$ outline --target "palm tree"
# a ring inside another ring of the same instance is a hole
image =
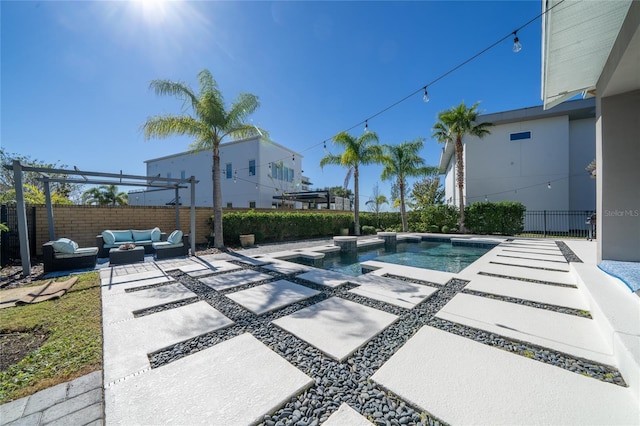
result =
[[[223,96],[211,74],[208,70],[204,69],[198,73],[199,87],[200,91],[196,94],[186,83],[163,80],[153,80],[150,85],[157,95],[170,95],[182,100],[191,108],[193,116],[187,114],[178,116],[170,115],[149,117],[143,126],[145,139],[155,138],[165,138],[175,135],[187,135],[194,138],[194,142],[189,147],[194,151],[211,150],[213,157],[213,204],[214,226],[214,247],[219,248],[224,247],[222,219],[222,196],[220,182],[221,177],[220,158],[220,145],[224,138],[228,136],[237,139],[266,134],[266,132],[252,124],[246,122],[247,117],[257,110],[259,106],[258,97],[252,94],[241,93],[231,105],[230,110],[226,110]]]
[[[454,142],[456,159],[458,192],[459,192],[459,228],[460,232],[465,232],[464,221],[464,208],[465,204],[464,199],[464,176],[463,145],[462,140],[464,136],[469,135],[481,138],[490,133],[489,127],[494,125],[488,122],[480,123],[476,122],[479,113],[477,109],[479,101],[469,108],[462,102],[458,106],[442,112],[438,113],[438,121],[432,128],[433,132],[432,137],[436,138],[439,143]]]
[[[394,179],[398,188],[403,232],[407,232],[408,228],[405,199],[407,177],[418,176],[426,174],[431,169],[425,166],[424,160],[419,156],[419,151],[423,148],[424,139],[418,138],[413,141],[406,142],[396,145],[383,145],[384,154],[381,158],[381,161],[384,166],[381,177],[384,181]]]
[[[82,198],[84,204],[96,204],[101,206],[110,205],[128,205],[128,195],[124,192],[118,192],[117,186],[113,185],[102,185],[102,186],[90,188],[84,192]]]
[[[333,137],[333,142],[345,149],[341,155],[332,154],[328,154],[321,159],[320,166],[323,167],[328,164],[336,165],[340,165],[348,168],[348,175],[352,170],[354,179],[354,229],[355,235],[360,235],[359,216],[359,166],[378,163],[381,155],[381,149],[378,143],[378,135],[374,132],[366,132],[357,138],[346,132],[342,132]]]
[[[380,193],[378,184],[376,184],[373,189],[373,194],[370,198],[365,204],[369,207],[369,210],[376,214],[376,218],[377,224],[377,228],[380,228],[380,220],[379,216],[382,204],[388,204],[388,200],[386,196]]]

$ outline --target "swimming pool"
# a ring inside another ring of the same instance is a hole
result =
[[[359,251],[353,254],[327,254],[320,264],[317,263],[313,266],[354,276],[363,274],[360,263],[371,260],[454,273],[459,272],[489,251],[494,246],[473,246],[453,245],[449,242],[435,242],[423,241],[419,243],[408,242],[404,243],[398,243],[395,250],[387,250],[383,247]]]

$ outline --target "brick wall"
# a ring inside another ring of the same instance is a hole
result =
[[[63,206],[53,206],[55,238],[65,237],[76,241],[80,247],[92,247],[96,245],[94,238],[104,230],[138,229],[142,230],[157,227],[168,234],[176,229],[175,207],[169,206],[146,207],[138,206],[93,206],[79,205]],[[41,255],[41,246],[49,240],[47,213],[46,206],[36,206],[36,243],[37,253]],[[196,207],[196,244],[206,243],[210,229],[206,221],[212,215],[212,208]],[[186,233],[190,233],[190,207],[181,207],[180,212],[180,229]]]

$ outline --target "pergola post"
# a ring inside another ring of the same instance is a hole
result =
[[[22,166],[19,160],[13,160],[14,182],[16,197],[17,214],[18,230],[20,242],[20,249],[22,265],[23,275],[25,277],[31,274],[30,256],[28,232],[23,186],[22,173]]]
[[[175,200],[174,206],[175,204],[176,218],[176,225],[175,229],[177,230],[181,229],[180,226],[180,212],[179,193],[179,189],[178,185],[176,185],[175,190],[175,197],[174,202]]]
[[[191,252],[194,256],[196,252],[195,247],[195,223],[196,219],[195,210],[195,182],[196,184],[195,176],[190,176],[190,192],[191,190],[190,197],[190,238]]]
[[[54,222],[53,213],[52,202],[51,198],[50,185],[49,177],[44,177],[43,182],[44,187],[45,201],[47,212],[48,224],[49,240],[54,242],[55,238]]]

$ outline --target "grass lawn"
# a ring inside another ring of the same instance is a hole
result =
[[[3,347],[2,357],[23,348],[26,353],[16,356],[15,362],[0,371],[0,404],[32,394],[38,391],[76,378],[100,369],[102,365],[102,342],[100,280],[97,272],[80,275],[78,281],[65,296],[59,299],[28,305],[0,309],[0,335]],[[58,280],[65,280],[69,277],[63,277]]]

